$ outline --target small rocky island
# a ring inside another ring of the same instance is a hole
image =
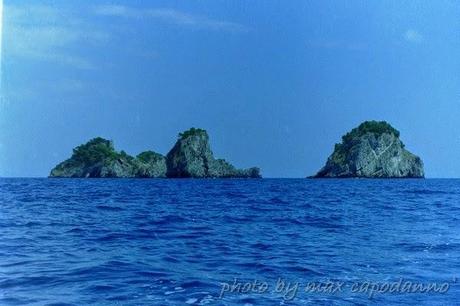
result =
[[[153,151],[145,151],[134,157],[123,151],[117,152],[114,147],[113,142],[99,137],[75,148],[71,157],[58,165],[51,170],[50,177],[71,178],[160,178],[164,177],[173,178],[257,178],[261,177],[259,168],[238,169],[223,159],[215,159],[211,150],[209,142],[209,137],[206,130],[192,128],[179,134],[177,142],[166,157]]]
[[[189,177],[200,178],[213,177],[230,178],[234,177],[249,178],[260,178],[260,169],[255,167],[247,169],[237,169],[232,165],[223,159],[215,159],[211,150],[209,142],[209,137],[206,131],[202,129],[195,129],[191,129],[179,134],[178,140],[174,146],[166,156],[167,172],[167,177]]]
[[[312,178],[424,178],[423,162],[419,157],[406,150],[404,145],[399,138],[400,132],[384,121],[366,121],[361,124],[342,137],[342,143],[335,145],[334,151],[327,161],[325,166]]]

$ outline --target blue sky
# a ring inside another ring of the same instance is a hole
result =
[[[342,135],[362,121],[370,119],[387,120],[401,131],[401,137],[408,149],[423,157],[427,177],[460,177],[460,3],[456,1],[145,1],[38,1],[4,0],[0,132],[0,176],[46,176],[54,165],[70,156],[72,148],[97,135],[112,139],[117,147],[133,155],[149,148],[165,155],[174,143],[178,132],[193,126],[208,129],[215,156],[225,158],[239,167],[260,166],[265,177],[305,177],[319,170]]]

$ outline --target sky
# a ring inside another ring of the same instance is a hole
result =
[[[460,177],[460,1],[294,1],[223,1],[139,1],[38,1],[4,0],[1,54],[0,149],[0,177],[47,177],[51,168],[71,155],[72,148],[97,136],[113,139],[116,147],[134,155],[147,149],[166,154],[176,141],[178,133],[192,126],[208,130],[215,157],[226,159],[238,167],[260,166],[264,177],[303,177],[316,173],[323,165],[342,135],[365,120],[386,120],[399,130],[407,149],[423,158],[427,177]]]

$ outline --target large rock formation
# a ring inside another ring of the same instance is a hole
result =
[[[88,178],[118,178],[141,177],[165,177],[166,173],[166,164],[164,156],[150,151],[144,152],[140,154],[135,158],[127,154],[123,151],[119,152],[115,150],[112,142],[108,140],[98,137],[91,140],[87,143],[79,146],[74,149],[71,158],[57,165],[50,173],[50,177]]]
[[[166,177],[167,168],[166,167],[166,160],[164,156],[158,153],[151,151],[145,151],[136,156],[135,163],[136,177],[149,178],[162,177]]]
[[[192,129],[179,134],[178,140],[174,146],[166,156],[167,168],[167,177],[183,177],[206,178],[256,178],[260,177],[259,168],[252,168],[243,170],[237,169],[223,159],[215,159],[211,150],[209,142],[209,136],[205,130],[192,128]]]
[[[404,145],[399,138],[400,133],[386,122],[366,121],[356,128],[342,137],[342,143],[335,145],[335,150],[328,159],[326,164],[313,178],[347,178],[352,177],[375,178],[420,178],[424,177],[423,163],[419,157],[406,150]]]
[[[241,170],[236,168],[222,159],[214,159],[209,143],[209,137],[205,130],[193,128],[183,133],[179,134],[179,138],[173,148],[168,154],[167,159],[162,155],[151,151],[142,152],[134,158],[123,151],[119,152],[115,150],[112,142],[99,137],[75,148],[71,157],[58,165],[51,171],[50,177],[84,178],[128,178],[132,177],[149,178],[165,177],[222,178],[231,178],[235,177],[248,178],[260,178],[259,168],[253,168]]]

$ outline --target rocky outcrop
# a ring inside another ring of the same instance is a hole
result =
[[[136,177],[149,178],[162,177],[166,177],[167,168],[166,167],[166,160],[164,156],[158,153],[151,151],[145,151],[136,156],[135,163]]]
[[[399,138],[400,134],[398,131],[386,122],[366,121],[356,128],[342,137],[342,143],[335,145],[334,151],[327,161],[326,164],[313,178],[348,178],[352,177],[373,178],[420,178],[424,177],[423,161],[418,157],[406,150],[404,145]]]
[[[173,148],[168,154],[166,158],[161,154],[150,151],[142,152],[134,158],[123,151],[116,151],[112,142],[99,137],[75,148],[71,157],[58,165],[51,170],[50,177],[78,178],[130,178],[134,177],[147,178],[169,177],[174,178],[190,177],[197,178],[260,178],[260,168],[238,169],[222,159],[215,159],[210,148],[208,133],[204,130],[193,128],[183,133],[179,134],[179,138]]]
[[[79,146],[74,149],[71,158],[61,163],[51,170],[50,177],[85,178],[119,178],[142,177],[165,177],[166,173],[166,164],[164,156],[150,151],[144,152],[140,154],[135,158],[129,155],[123,151],[119,152],[115,150],[112,142],[99,137],[91,140],[87,143]]]
[[[233,166],[223,159],[215,159],[211,164],[209,171],[209,177],[215,177],[230,178],[234,177],[247,178],[261,178],[260,169],[257,167],[253,167],[246,169],[238,169]]]
[[[193,128],[180,134],[177,141],[166,157],[167,167],[167,176],[175,178],[191,177],[196,178],[257,178],[261,177],[259,168],[252,168],[243,170],[237,169],[232,165],[222,159],[215,159],[209,144],[209,136],[205,130]]]

